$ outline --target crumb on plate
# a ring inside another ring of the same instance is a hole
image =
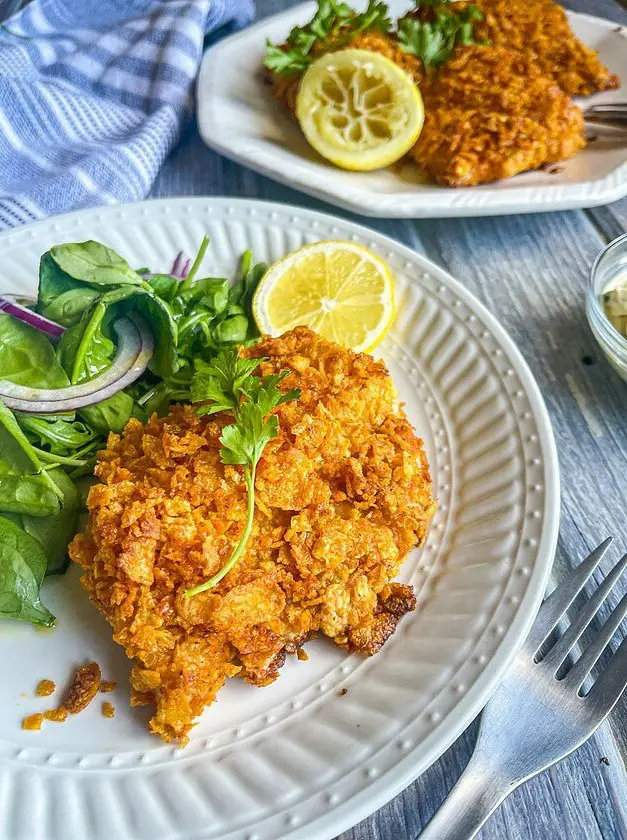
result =
[[[59,708],[46,711],[43,716],[47,720],[58,722],[63,722],[67,719],[68,715],[67,709],[62,704]]]
[[[76,714],[80,712],[88,706],[98,692],[100,686],[101,674],[100,668],[94,661],[87,665],[81,666],[76,670],[65,696],[64,705],[71,714]]]
[[[49,696],[54,692],[56,688],[56,684],[52,680],[46,679],[42,679],[39,683],[36,690],[36,696],[40,697]]]
[[[117,682],[113,681],[100,681],[100,689],[101,693],[109,693],[113,691],[117,688]]]
[[[22,730],[37,731],[41,729],[44,717],[41,713],[35,713],[24,718],[22,725]]]
[[[109,702],[104,702],[102,705],[102,713],[104,717],[109,718],[113,718],[115,713],[115,709],[113,705]]]
[[[299,648],[297,651],[297,656],[298,660],[302,661],[306,661],[310,658],[306,652],[303,648]]]

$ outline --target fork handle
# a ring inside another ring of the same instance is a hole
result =
[[[472,840],[493,812],[500,804],[521,782],[512,782],[500,776],[490,765],[488,757],[481,754],[481,750],[476,750],[463,773],[441,806],[419,836],[419,840]]]

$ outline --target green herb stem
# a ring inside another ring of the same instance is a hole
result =
[[[186,596],[190,597],[213,588],[231,570],[242,554],[252,531],[254,516],[254,489],[256,473],[256,464],[244,466],[244,473],[247,489],[247,517],[244,530],[240,539],[230,558],[220,571],[203,583],[186,591]]]
[[[180,293],[186,292],[192,287],[195,277],[203,260],[209,244],[209,238],[206,234],[201,243],[199,250],[192,266],[186,278],[181,282]]]

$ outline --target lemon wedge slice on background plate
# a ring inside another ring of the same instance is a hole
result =
[[[424,119],[424,110],[421,94],[410,76],[394,63],[380,54],[363,50],[348,49],[324,55],[311,65],[301,81],[297,101],[297,116],[302,130],[311,146],[324,157],[339,166],[349,170],[368,171],[388,166],[403,157],[414,145],[421,131]]]
[[[325,338],[358,352],[370,351],[382,340],[392,324],[395,313],[393,276],[388,265],[368,249],[353,242],[337,241],[323,241],[304,246],[282,258],[269,268],[259,284],[252,302],[253,316],[261,332],[275,337],[299,325],[309,327]]]

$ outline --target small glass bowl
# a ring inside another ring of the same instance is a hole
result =
[[[587,293],[586,312],[591,329],[596,339],[609,361],[621,377],[627,382],[627,340],[612,325],[606,316],[600,299],[608,285],[619,275],[624,275],[627,281],[627,234],[623,234],[607,246],[599,255],[592,266]]]

